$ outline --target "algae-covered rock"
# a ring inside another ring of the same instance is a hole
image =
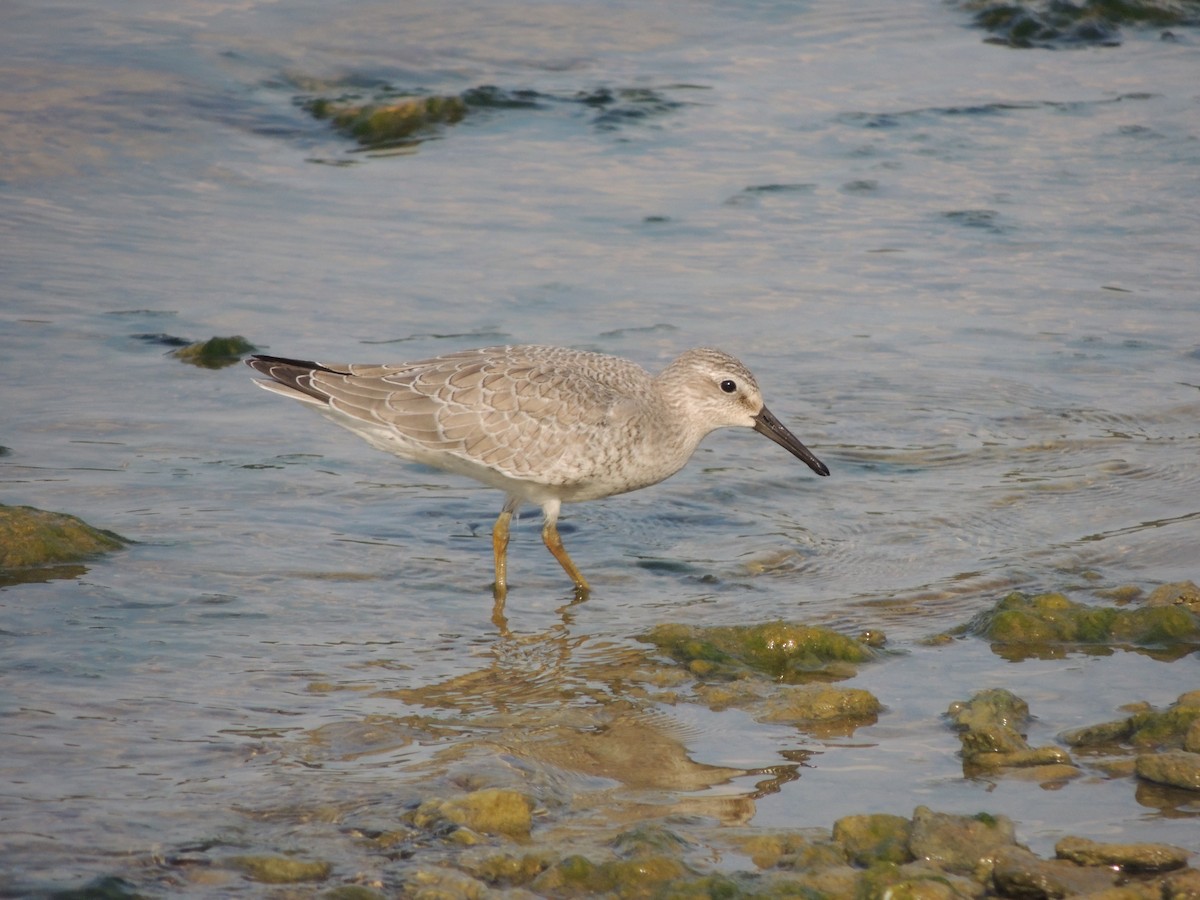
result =
[[[1124,719],[1073,729],[1061,734],[1060,739],[1069,745],[1079,747],[1096,747],[1108,745],[1123,745],[1138,748],[1156,747],[1163,748],[1182,748],[1200,717],[1200,692],[1190,692],[1182,695],[1166,710],[1140,709]]]
[[[14,569],[78,561],[94,555],[119,549],[128,544],[127,540],[112,532],[95,528],[68,514],[46,511],[30,507],[0,505],[0,569]]]
[[[272,884],[287,884],[327,880],[332,871],[332,866],[329,862],[304,860],[286,856],[266,855],[245,855],[232,858],[229,862],[232,867],[240,870],[255,881]]]
[[[750,711],[758,721],[789,724],[800,726],[842,721],[855,726],[873,724],[882,709],[882,704],[873,694],[863,689],[821,684],[776,687],[759,705]]]
[[[1026,702],[1003,688],[978,692],[970,700],[952,703],[946,715],[960,732],[964,772],[967,776],[1007,769],[1042,769],[1043,780],[1056,781],[1079,774],[1067,753],[1056,747],[1031,748],[1022,733],[1030,718]]]
[[[1140,778],[1157,783],[1193,791],[1200,791],[1200,754],[1182,750],[1138,755],[1136,762],[1136,773]]]
[[[1062,649],[1086,649],[1090,647],[1174,647],[1185,653],[1200,644],[1200,617],[1182,605],[1163,605],[1132,608],[1099,607],[1076,603],[1058,592],[1031,596],[1015,592],[1005,597],[991,610],[975,618],[964,630],[991,640],[998,653],[1008,658],[1061,655]]]
[[[844,849],[824,836],[818,837],[812,834],[785,831],[753,834],[737,840],[739,848],[760,869],[781,869],[791,871],[816,871],[842,867],[847,863],[847,857]]]
[[[1142,26],[1165,27],[1200,23],[1200,3],[1195,0],[1079,0],[1072,2],[1057,0],[965,0],[962,7],[975,13],[975,23],[994,34],[988,41],[1019,48],[1083,45],[1113,46],[1120,43],[1120,31],[1123,26]]]
[[[1172,845],[1156,843],[1123,844],[1119,843],[1102,843],[1079,837],[1068,836],[1058,841],[1055,846],[1056,856],[1082,866],[1105,866],[1138,873],[1165,872],[1185,867],[1189,858],[1189,851]]]
[[[530,888],[540,895],[585,895],[600,894],[616,897],[640,897],[653,896],[657,888],[695,873],[679,860],[668,856],[645,856],[632,860],[609,860],[595,863],[583,855],[573,855],[562,859],[535,879]]]
[[[440,821],[449,822],[482,834],[499,835],[518,838],[528,837],[532,827],[532,801],[521,793],[507,789],[486,788],[447,800],[433,799],[424,802],[412,815],[413,823],[422,828],[434,827]]]
[[[555,860],[549,849],[540,852],[516,855],[506,853],[491,855],[467,865],[471,874],[489,884],[509,887],[526,885],[549,867]]]
[[[308,110],[317,118],[328,118],[337,130],[355,139],[365,148],[382,148],[401,145],[419,136],[428,136],[442,126],[455,124],[463,119],[467,112],[467,103],[459,96],[404,96],[365,103],[342,103],[325,99],[310,101]]]
[[[1168,606],[1182,606],[1196,614],[1200,614],[1200,587],[1192,581],[1188,581],[1169,583],[1161,585],[1155,589],[1145,601],[1145,605],[1149,607]]]
[[[983,886],[962,876],[948,874],[940,869],[921,862],[900,865],[877,865],[863,872],[854,896],[892,900],[965,900],[984,897],[986,892]]]
[[[141,900],[147,896],[136,891],[132,885],[124,879],[114,876],[102,876],[92,880],[81,886],[53,892],[47,896],[49,900]]]
[[[183,362],[203,368],[216,369],[223,368],[237,363],[246,354],[255,351],[256,347],[241,336],[222,337],[216,336],[204,341],[194,342],[172,351],[169,355]]]
[[[1025,848],[1013,846],[1000,849],[996,855],[992,870],[992,879],[1001,897],[1054,898],[1097,894],[1110,888],[1117,883],[1118,875],[1114,870],[1096,867],[1083,867],[1064,860],[1043,860]]]
[[[749,670],[761,672],[785,683],[850,677],[854,671],[854,665],[873,659],[874,651],[862,641],[842,635],[828,628],[783,622],[772,622],[758,625],[705,627],[663,623],[638,639],[654,644],[699,677],[733,678]]]
[[[922,805],[914,811],[909,847],[914,858],[926,860],[952,873],[983,877],[990,873],[999,852],[1016,846],[1015,829],[1008,817],[982,814],[972,817],[936,812]]]
[[[903,817],[885,814],[850,815],[836,821],[833,826],[833,840],[842,846],[848,858],[857,865],[869,866],[880,863],[902,864],[913,860],[909,845],[911,830],[911,821]]]
[[[320,900],[385,900],[385,896],[380,892],[358,885],[342,885],[326,890],[320,894]]]

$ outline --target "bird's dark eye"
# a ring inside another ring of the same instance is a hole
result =
[[[719,386],[722,391],[726,393],[734,393],[737,389],[736,383],[730,379],[721,381]]]

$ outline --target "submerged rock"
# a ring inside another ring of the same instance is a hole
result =
[[[772,622],[746,626],[693,626],[663,623],[638,639],[654,644],[699,677],[734,678],[751,671],[763,673],[785,683],[847,678],[854,674],[856,665],[874,659],[875,651],[862,641],[842,635],[828,628],[783,622]]]
[[[243,356],[258,349],[243,337],[239,335],[227,337],[216,336],[206,340],[191,343],[172,351],[169,355],[183,362],[203,368],[216,369],[227,367],[240,361]]]
[[[113,532],[93,527],[74,516],[25,506],[8,506],[0,504],[0,569],[16,569],[47,566],[82,560],[94,555],[120,549],[130,542]]]

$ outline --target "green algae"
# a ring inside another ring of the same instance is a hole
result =
[[[95,555],[120,549],[130,542],[113,532],[96,528],[71,515],[24,506],[8,506],[0,504],[0,570],[26,569],[80,561]]]
[[[763,673],[783,683],[851,677],[854,665],[874,659],[875,651],[863,642],[826,628],[779,621],[749,626],[693,626],[678,624],[662,624],[638,638],[653,644],[698,677],[724,679],[736,678],[750,671]]]
[[[258,349],[243,337],[238,335],[226,337],[215,336],[206,340],[191,343],[172,351],[169,355],[183,362],[203,368],[216,369],[227,367],[240,361],[243,356]]]

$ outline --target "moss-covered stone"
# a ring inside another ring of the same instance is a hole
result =
[[[242,336],[234,336],[224,337],[216,336],[204,341],[198,341],[172,351],[170,355],[183,362],[203,368],[216,369],[227,367],[240,361],[243,356],[258,349]]]
[[[1164,710],[1149,708],[1140,709],[1123,719],[1070,730],[1060,735],[1060,739],[1071,746],[1084,747],[1095,747],[1113,744],[1125,745],[1137,748],[1183,748],[1192,729],[1200,719],[1200,705],[1196,700],[1196,692],[1190,692],[1180,696],[1171,706]]]
[[[50,900],[140,900],[147,895],[137,892],[131,884],[123,879],[115,876],[103,876],[92,880],[79,887],[58,891],[45,895]]]
[[[1157,783],[1193,791],[1200,791],[1200,754],[1181,750],[1138,755],[1136,762],[1136,774],[1140,778]]]
[[[271,884],[287,884],[323,881],[328,878],[332,871],[332,866],[329,862],[305,860],[287,856],[265,855],[245,855],[232,858],[228,864],[241,871],[254,881]]]
[[[992,641],[1002,655],[1013,657],[1058,655],[1062,647],[1115,646],[1159,647],[1180,645],[1185,651],[1200,644],[1200,618],[1184,605],[1145,606],[1133,608],[1097,607],[1073,602],[1061,594],[1051,593],[1031,596],[1015,591],[999,601],[993,609],[974,619],[964,630]]]
[[[554,862],[553,857],[550,851],[518,855],[510,854],[499,854],[488,856],[477,862],[469,865],[470,872],[476,877],[493,885],[510,887],[527,885]]]
[[[498,835],[517,838],[528,837],[532,827],[532,801],[521,793],[507,789],[487,788],[449,799],[434,798],[423,803],[412,815],[413,823],[422,828],[436,827],[439,822],[449,822],[481,834]]]
[[[1016,846],[1015,829],[1008,817],[985,815],[970,817],[936,812],[922,805],[914,811],[909,847],[913,857],[934,864],[948,872],[980,878],[989,875],[1000,850]]]
[[[399,145],[421,136],[428,136],[441,126],[456,124],[467,114],[467,103],[459,96],[406,96],[373,102],[344,104],[324,99],[312,101],[307,107],[316,118],[328,118],[339,131],[353,138],[364,148],[381,148]]]
[[[380,892],[358,885],[342,885],[326,890],[320,894],[321,900],[385,900],[385,896]]]
[[[867,690],[823,684],[779,686],[751,712],[760,721],[802,726],[841,721],[858,726],[874,723],[882,708],[880,701]]]
[[[704,627],[664,623],[639,638],[654,644],[678,662],[688,667],[699,677],[731,678],[750,670],[764,673],[787,684],[811,680],[850,677],[855,665],[872,659],[875,651],[863,642],[823,627],[783,622],[771,622],[757,625]]]
[[[0,569],[16,569],[78,561],[94,555],[119,549],[128,544],[127,540],[112,532],[95,528],[68,514],[47,511],[25,506],[0,506]]]
[[[1189,851],[1172,845],[1157,843],[1102,843],[1079,837],[1069,836],[1058,841],[1055,846],[1056,856],[1082,866],[1100,866],[1117,868],[1124,871],[1141,873],[1170,871],[1184,867],[1189,859]]]
[[[538,894],[570,896],[600,894],[619,898],[652,897],[665,885],[693,874],[680,860],[667,856],[646,856],[631,860],[612,860],[596,863],[581,855],[575,855],[564,858],[541,874],[530,886]]]
[[[998,849],[992,867],[992,879],[1001,897],[1026,898],[1053,898],[1097,895],[1113,886],[1119,877],[1113,869],[1080,866],[1064,860],[1043,860],[1023,847],[1012,846]]]
[[[988,41],[1020,48],[1072,45],[1096,45],[1109,46],[1119,44],[1121,27],[1126,26],[1145,26],[1164,27],[1200,23],[1200,3],[1195,0],[1082,0],[1068,3],[1057,0],[965,0],[962,7],[975,13],[975,23],[995,35]]]
[[[1056,747],[1030,748],[1023,733],[1030,717],[1026,702],[1005,689],[992,689],[978,692],[970,700],[952,703],[946,715],[960,733],[964,773],[971,776],[1007,769],[1025,769],[1024,777],[1039,777],[1033,770],[1039,770],[1046,781],[1056,781],[1079,774],[1067,753]]]
[[[913,860],[908,844],[911,833],[911,822],[904,817],[884,814],[846,816],[833,824],[833,838],[843,849],[849,859],[856,864],[864,867],[884,863],[899,865]]]
[[[1145,601],[1145,605],[1149,607],[1166,606],[1181,606],[1196,614],[1200,614],[1200,587],[1192,581],[1188,581],[1168,583],[1161,585],[1155,589]]]

